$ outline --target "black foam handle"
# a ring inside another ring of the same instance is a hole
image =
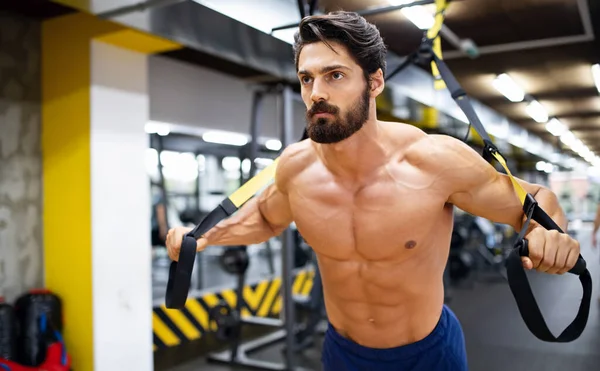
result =
[[[185,305],[190,287],[192,274],[195,261],[197,243],[196,239],[189,235],[185,235],[182,242],[178,261],[173,261],[170,267],[165,299],[167,308],[172,309],[182,309]]]
[[[586,272],[587,269],[585,260],[580,255],[576,263],[570,271],[568,272],[577,275],[581,275]],[[522,239],[516,243],[515,248],[517,248],[520,256],[525,257],[529,257],[528,240],[526,239]]]

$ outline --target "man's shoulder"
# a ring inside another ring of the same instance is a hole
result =
[[[437,153],[446,155],[453,152],[465,150],[470,148],[466,143],[459,139],[449,135],[441,134],[425,134],[416,144],[420,146],[428,147],[432,153]]]
[[[314,156],[314,150],[309,139],[305,140],[288,145],[282,152],[279,158],[277,169],[277,178],[280,185],[286,184],[290,179],[299,174],[311,163]]]
[[[454,163],[459,162],[465,153],[472,150],[468,145],[459,139],[448,135],[440,134],[429,134],[422,132],[422,134],[415,136],[412,142],[408,146],[404,157],[409,161],[425,165],[438,166],[446,166],[450,160]]]
[[[280,156],[280,165],[285,165],[286,167],[290,167],[301,166],[306,163],[306,160],[314,154],[313,148],[310,142],[311,141],[307,139],[299,142],[296,142],[289,145],[283,150]]]

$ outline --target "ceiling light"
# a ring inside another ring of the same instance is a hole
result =
[[[589,167],[587,171],[588,176],[593,177],[599,177],[600,175],[600,167],[594,166],[593,167]]]
[[[570,147],[573,151],[579,154],[584,150],[585,146],[581,140],[578,139],[574,141],[574,142]]]
[[[421,6],[412,6],[410,7],[402,8],[400,11],[404,16],[416,26],[421,29],[424,30],[430,29],[434,24],[435,20],[433,16],[425,7]],[[390,0],[390,5],[401,5],[408,4],[414,2],[414,0]]]
[[[549,163],[544,161],[540,161],[536,163],[536,170],[547,173],[552,173],[554,169],[554,165],[551,163]]]
[[[544,107],[537,101],[533,100],[535,101],[531,101],[526,107],[526,110],[527,114],[531,116],[534,120],[540,123],[543,123],[548,121],[548,114]]]
[[[496,90],[497,90],[502,94],[508,99],[513,102],[520,102],[524,99],[525,95],[524,91],[515,83],[509,75],[504,73],[499,75],[493,80],[492,84]]]
[[[263,158],[256,158],[254,161],[256,165],[259,165],[263,167],[266,167],[273,163],[274,161],[273,159]]]
[[[213,131],[209,131],[202,134],[202,139],[207,142],[219,144],[231,145],[238,146],[242,146],[248,143],[248,140],[245,135],[234,133],[229,132]]]
[[[281,141],[274,139],[269,139],[271,140],[267,140],[265,143],[266,148],[270,150],[277,151],[281,149],[282,145]]]
[[[227,156],[222,159],[221,164],[222,168],[227,171],[235,171],[239,170],[241,166],[241,162],[239,158],[237,157],[231,156]]]
[[[170,128],[168,124],[160,122],[153,121],[149,121],[149,122],[145,124],[145,132],[149,134],[157,134],[161,136],[165,136],[170,134]]]
[[[527,131],[523,131],[518,134],[513,134],[509,136],[509,143],[519,148],[524,148],[527,144],[528,138]]]
[[[558,136],[558,137],[562,135],[568,130],[566,126],[556,118],[552,118],[546,125],[546,130],[552,134],[554,136]]]
[[[566,167],[573,169],[577,164],[577,160],[575,158],[571,157],[566,162]]]
[[[251,168],[251,163],[250,159],[246,158],[241,163],[241,168],[243,173],[249,173]]]
[[[572,132],[568,131],[567,132],[560,136],[560,141],[567,146],[571,147],[575,142],[577,139]]]
[[[592,71],[593,78],[596,86],[600,94],[600,64],[596,64],[591,67]]]
[[[536,163],[536,170],[541,171],[543,171],[546,165],[547,164],[543,161],[540,161]]]
[[[495,122],[491,122],[490,121],[489,126],[485,126],[489,134],[499,139],[503,139],[503,140],[507,138],[509,133],[509,124],[507,120],[503,119],[502,121],[494,123]]]

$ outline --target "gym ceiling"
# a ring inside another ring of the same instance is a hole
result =
[[[444,59],[468,94],[544,140],[566,151],[571,149],[548,131],[545,122],[538,122],[528,114],[526,107],[531,99],[539,102],[546,112],[549,120],[555,118],[565,126],[595,154],[600,156],[600,78],[596,87],[591,66],[600,63],[600,0],[454,0],[450,4],[446,13],[445,26],[460,39],[471,39],[475,44],[480,56],[471,58],[457,48],[456,44],[443,37]],[[391,51],[403,56],[413,52],[418,46],[423,33],[399,11],[366,17],[377,25]],[[361,10],[369,7],[390,5],[395,0],[319,0],[321,8],[325,12],[341,8],[347,10]],[[507,74],[527,96],[520,101],[512,102],[494,87],[494,79],[500,74]]]
[[[454,35],[457,40],[471,39],[474,43],[479,56],[472,58],[459,50],[457,42],[443,36],[444,59],[468,94],[539,137],[575,157],[580,157],[547,129],[545,117],[534,120],[526,108],[532,100],[540,103],[549,120],[556,118],[596,155],[600,157],[600,70],[596,87],[592,72],[592,65],[600,63],[600,0],[452,0],[446,13],[446,34]],[[264,45],[250,52],[246,46],[243,52],[251,54],[235,60],[227,59],[215,52],[206,51],[211,37],[224,38],[223,33],[210,36],[203,25],[213,20],[213,28],[227,19],[215,20],[216,13],[204,22],[173,22],[175,18],[188,18],[203,0],[147,0],[145,4],[131,0],[116,0],[111,2],[115,9],[126,9],[131,13],[148,12],[153,22],[146,31],[162,35],[175,35],[194,41],[198,47],[191,46],[170,56],[233,74],[254,81],[265,77],[265,71],[280,68],[281,63],[268,60],[287,59],[287,51],[280,53],[281,45],[267,35],[249,39],[256,45]],[[418,48],[423,32],[408,19],[403,11],[396,11],[365,17],[378,26],[390,50],[398,56],[406,56]],[[78,4],[73,0],[3,0],[0,9],[6,8],[40,18],[56,16],[73,10],[57,4]],[[317,12],[326,12],[341,9],[355,11],[376,7],[395,5],[409,0],[317,0]],[[494,87],[494,78],[505,73],[515,82],[525,95],[510,101]],[[300,18],[295,0],[275,0],[288,4],[293,19]],[[110,9],[93,9],[109,4],[98,1],[84,10],[96,14],[105,12]],[[267,6],[264,1],[254,0],[252,6]],[[240,31],[238,26],[230,32],[247,34],[250,29]],[[226,47],[243,41],[231,40]],[[202,18],[202,13],[192,14],[197,19]],[[127,17],[116,18],[127,24]]]

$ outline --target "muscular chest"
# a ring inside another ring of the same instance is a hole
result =
[[[354,258],[358,255],[364,260],[379,260],[398,259],[400,251],[413,251],[426,244],[439,215],[443,212],[445,201],[432,185],[432,180],[425,174],[420,174],[408,168],[378,173],[367,181],[360,184],[351,184],[339,182],[335,178],[324,176],[302,180],[290,195],[290,201],[296,224],[300,232],[310,245],[319,253],[335,259],[345,260]]]

